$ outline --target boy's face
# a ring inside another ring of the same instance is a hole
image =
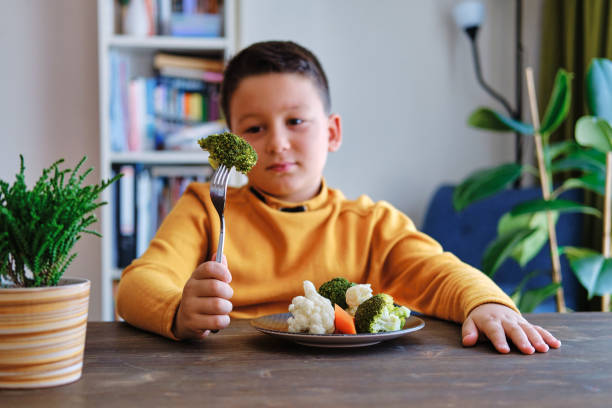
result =
[[[230,126],[233,132],[247,140],[255,149],[258,155],[257,163],[248,175],[251,184],[264,192],[281,200],[296,202],[308,200],[318,193],[328,152],[336,151],[341,145],[341,124],[339,115],[326,115],[320,93],[310,78],[297,74],[272,73],[247,77],[242,80],[230,100],[231,121]]]

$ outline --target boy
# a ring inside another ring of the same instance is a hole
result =
[[[231,317],[246,318],[286,311],[293,297],[301,294],[302,282],[307,279],[318,285],[338,275],[358,283],[371,283],[375,293],[384,292],[392,295],[397,302],[422,313],[463,323],[462,338],[464,346],[473,346],[480,337],[488,337],[500,353],[510,352],[507,337],[524,353],[546,352],[549,347],[559,348],[560,342],[544,329],[532,325],[521,317],[512,301],[485,275],[442,250],[434,240],[416,230],[411,220],[385,202],[374,203],[365,195],[354,201],[346,200],[340,191],[328,187],[322,176],[328,152],[337,151],[343,141],[340,115],[330,113],[329,87],[322,67],[311,52],[292,42],[264,42],[254,44],[237,54],[228,64],[222,89],[222,107],[231,130],[248,141],[258,153],[258,162],[249,174],[249,184],[241,188],[228,188],[226,211],[227,228],[224,263],[213,263],[219,232],[219,220],[209,197],[209,184],[193,183],[161,225],[148,250],[123,271],[117,297],[118,311],[123,318],[134,325],[175,339],[204,338],[212,330],[227,327]]]

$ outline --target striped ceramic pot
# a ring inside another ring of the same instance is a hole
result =
[[[60,280],[57,286],[32,288],[0,288],[0,388],[36,388],[56,386],[74,382],[80,378],[82,371],[89,299],[90,281],[85,279],[66,279]]]

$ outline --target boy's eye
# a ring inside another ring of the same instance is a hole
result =
[[[291,125],[299,125],[303,123],[304,121],[301,119],[296,118],[292,118],[288,120],[288,124]]]
[[[261,131],[261,127],[259,126],[252,126],[250,127],[249,127],[243,132],[246,133],[252,134],[257,133]]]

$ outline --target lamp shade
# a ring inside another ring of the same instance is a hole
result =
[[[453,15],[457,26],[462,29],[466,29],[472,27],[479,27],[482,23],[484,19],[484,11],[485,13],[484,5],[479,1],[464,1],[453,8]]]

